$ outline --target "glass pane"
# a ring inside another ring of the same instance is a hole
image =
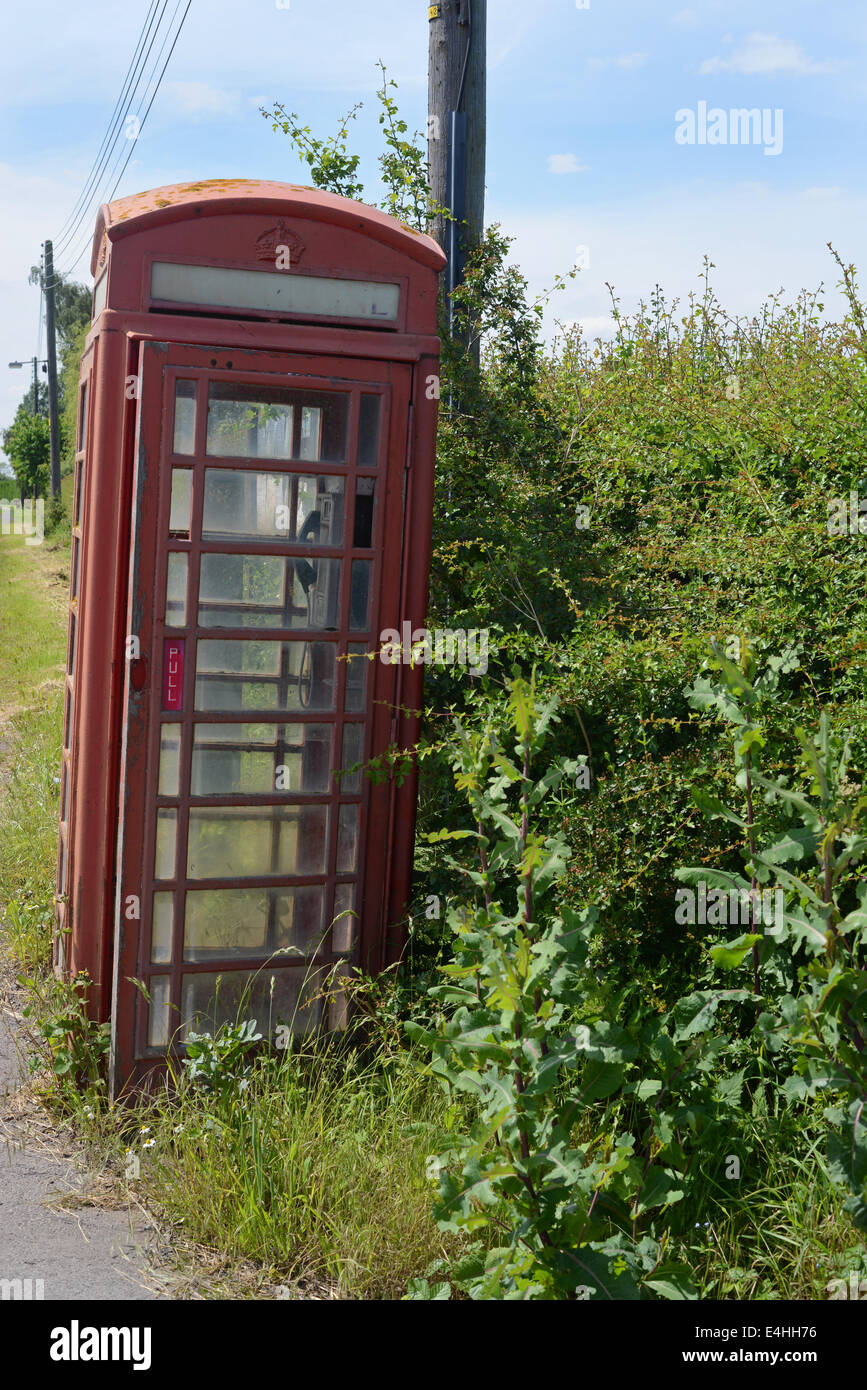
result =
[[[299,456],[305,460],[318,461],[321,457],[322,421],[322,411],[320,407],[302,406],[301,411],[301,428],[299,446]]]
[[[364,726],[360,723],[344,725],[341,769],[345,770],[363,761],[363,746]],[[340,790],[345,793],[353,793],[360,792],[362,780],[362,770],[360,769],[348,775],[344,774],[339,780]]]
[[[93,297],[93,310],[92,317],[94,321],[101,313],[105,305],[107,294],[107,285],[108,273],[106,269],[94,286]]]
[[[208,627],[281,628],[333,630],[338,627],[341,564],[339,560],[315,558],[311,560],[274,556],[203,554],[201,561],[199,625]]]
[[[150,996],[148,1038],[148,1047],[168,1047],[171,1031],[170,976],[151,977],[148,985]]]
[[[206,469],[205,474],[202,532],[203,539],[269,540],[276,539],[299,545],[339,546],[343,544],[345,478],[325,475],[247,472],[231,469]]]
[[[339,807],[337,854],[337,873],[350,873],[356,871],[359,824],[359,806],[355,804],[346,804]]]
[[[77,451],[84,451],[86,447],[87,413],[87,380],[85,379],[80,385],[78,431],[77,434]]]
[[[276,642],[204,640],[197,643],[196,706],[199,710],[258,710],[316,711],[334,709],[336,649],[332,643],[292,641],[283,643]]]
[[[306,459],[336,463],[345,463],[349,394],[214,382],[209,387],[207,451],[211,456],[289,459]]]
[[[171,536],[184,539],[190,537],[192,487],[193,473],[191,469],[174,468],[171,475],[171,499],[169,528]]]
[[[370,282],[297,273],[287,275],[285,269],[273,271],[154,261],[151,272],[151,297],[158,301],[267,312],[273,317],[308,315],[390,322],[397,321],[400,302],[400,285],[393,283]],[[257,237],[259,257],[273,262],[280,235],[278,228],[270,228]],[[94,288],[94,310],[105,299],[105,279],[104,275]]]
[[[370,478],[358,478],[356,486],[356,500],[355,504],[353,544],[355,548],[365,549],[371,547],[372,541],[375,480]]]
[[[161,726],[160,737],[160,755],[158,789],[158,795],[176,797],[179,792],[179,765],[181,725],[176,723],[166,723]]]
[[[298,1034],[308,1033],[318,1025],[320,1014],[321,971],[311,976],[304,968],[282,968],[248,971],[232,970],[221,973],[206,972],[185,975],[182,984],[181,1018],[184,1028],[191,1026],[197,1031],[215,1032],[223,1023],[255,1018],[258,1031],[272,1044],[278,1040],[277,1028],[283,1026]]]
[[[155,964],[170,964],[172,956],[173,912],[173,894],[169,892],[158,892],[153,895],[151,961]]]
[[[165,621],[167,627],[182,627],[186,625],[187,611],[188,554],[183,552],[169,552],[167,568],[166,612]]]
[[[353,631],[365,630],[369,624],[369,610],[370,582],[372,561],[367,560],[353,560],[351,572],[350,611],[349,628]]]
[[[349,644],[347,650],[345,699],[344,706],[346,712],[358,712],[365,710],[367,681],[367,674],[369,662],[366,649],[363,645]]]
[[[82,504],[82,496],[84,483],[83,470],[83,464],[80,459],[75,466],[75,477],[74,490],[75,494],[74,509],[74,526],[79,527],[81,522]]]
[[[196,404],[196,382],[191,380],[176,381],[175,403],[173,453],[178,454],[193,455],[195,444]]]
[[[80,545],[78,537],[73,537],[72,542],[71,573],[71,581],[70,594],[71,598],[75,598],[78,593],[79,573]]]
[[[280,791],[319,794],[329,790],[332,763],[331,754],[332,726],[312,724],[273,725],[269,724],[197,724],[195,728],[190,792],[195,796],[268,794]]]
[[[184,960],[204,960],[215,957],[268,956],[279,950],[308,957],[313,955],[322,944],[325,889],[321,885],[277,889],[257,888],[189,891],[186,895]]]
[[[381,403],[382,396],[362,393],[360,403],[358,454],[358,467],[374,467],[378,465]]]
[[[68,655],[67,670],[71,675],[74,670],[74,664],[76,641],[76,629],[77,625],[75,612],[70,612],[68,643]]]
[[[235,878],[324,873],[326,862],[328,807],[322,804],[290,807],[254,806],[191,809],[189,816],[188,874],[190,878]]]
[[[336,953],[350,953],[354,948],[357,932],[358,919],[354,912],[356,884],[352,883],[342,883],[335,886],[333,923],[332,930],[332,950]]]
[[[159,880],[168,880],[174,878],[176,851],[177,813],[175,809],[162,809],[157,810],[156,843],[154,877]]]

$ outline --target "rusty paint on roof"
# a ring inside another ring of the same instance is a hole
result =
[[[189,217],[201,215],[206,205],[238,199],[251,202],[289,203],[298,198],[297,215],[330,219],[397,247],[405,236],[411,236],[417,248],[409,253],[438,270],[445,261],[441,250],[429,236],[371,205],[357,203],[313,186],[266,180],[226,178],[194,181],[165,186],[118,199],[101,209],[94,240],[94,258],[103,227],[112,241],[112,227],[119,233],[122,225],[176,208],[175,217],[184,215],[179,211],[187,205]]]
[[[182,183],[167,186],[118,199],[108,205],[111,211],[110,224],[126,220],[166,206],[181,205],[196,198],[211,199],[233,193],[246,193],[251,196],[274,197],[284,196],[289,192],[322,192],[310,186],[270,181],[240,179],[219,179]]]

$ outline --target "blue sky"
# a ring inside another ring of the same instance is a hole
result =
[[[574,0],[489,0],[487,216],[515,237],[514,254],[536,294],[575,262],[577,246],[588,247],[589,264],[555,301],[557,319],[580,322],[590,337],[608,330],[608,280],[628,310],[658,284],[681,299],[695,286],[705,252],[711,257],[718,291],[731,312],[750,312],[772,291],[827,284],[826,311],[838,312],[837,273],[825,245],[831,239],[846,260],[867,265],[867,203],[863,172],[867,130],[867,9],[799,0],[695,0],[692,4],[594,0],[580,10]],[[338,116],[360,99],[365,104],[352,130],[373,199],[378,148],[375,96],[380,57],[399,86],[398,101],[409,123],[423,129],[426,114],[427,4],[419,0],[297,0],[193,1],[184,29],[116,196],[186,179],[236,176],[308,181],[285,136],[274,133],[259,111],[281,101],[320,134],[332,133]],[[27,380],[5,363],[37,351],[38,294],[26,283],[45,237],[56,238],[81,194],[148,10],[146,1],[80,0],[76,6],[45,0],[39,6],[6,8],[0,23],[0,427],[10,422]],[[762,144],[682,144],[676,140],[676,112],[698,109],[782,111],[782,150],[767,155]],[[87,284],[96,200],[90,200],[82,227],[57,261]]]

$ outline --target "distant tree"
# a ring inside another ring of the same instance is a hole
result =
[[[63,474],[72,471],[76,446],[78,411],[78,388],[81,359],[90,322],[89,309],[87,322],[81,325],[62,351],[60,375],[61,417],[61,470]]]
[[[75,339],[81,327],[91,322],[91,291],[83,284],[70,280],[55,272],[55,323],[58,340],[58,346],[61,352]],[[29,283],[44,288],[43,273],[41,266],[32,266],[29,275]]]
[[[49,474],[50,446],[49,423],[45,416],[34,416],[26,403],[19,404],[14,423],[3,432],[3,447],[12,466],[22,497],[30,496],[37,497],[47,491]]]
[[[61,437],[61,473],[68,473],[73,467],[76,430],[79,366],[86,335],[91,323],[92,292],[84,285],[55,274],[55,320],[59,361],[58,388]],[[41,266],[31,266],[29,278],[31,284],[43,286],[43,275]],[[44,411],[47,415],[47,391]],[[32,387],[28,398],[32,403]]]
[[[48,416],[48,393],[47,382],[44,375],[39,376],[37,383],[37,409],[34,413],[32,366],[30,361],[25,360],[24,364],[29,378],[27,389],[20,403],[30,414],[36,413]]]

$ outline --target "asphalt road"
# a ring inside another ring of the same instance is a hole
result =
[[[90,1180],[61,1131],[51,1133],[44,1112],[39,1112],[39,1132],[44,1141],[36,1146],[32,1119],[22,1118],[20,1100],[21,1069],[13,1040],[20,1026],[15,1016],[22,999],[14,984],[0,1003],[0,1299],[41,1296],[46,1300],[148,1300],[157,1296],[144,1285],[142,1275],[146,1265],[147,1228],[135,1210],[112,1210],[86,1204]],[[15,1285],[3,1281],[23,1281],[20,1293]]]

